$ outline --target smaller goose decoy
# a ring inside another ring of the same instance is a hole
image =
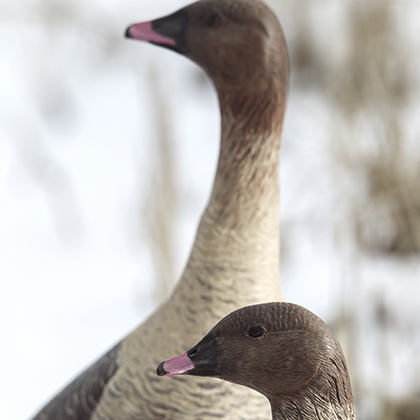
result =
[[[294,304],[283,302],[274,302],[245,307],[234,311],[224,318],[197,344],[184,354],[167,360],[158,365],[157,372],[158,376],[192,375],[218,378],[256,390],[265,396],[270,401],[273,420],[311,419],[324,420],[355,420],[355,413],[350,379],[344,355],[338,342],[329,328],[320,318],[304,308]]]

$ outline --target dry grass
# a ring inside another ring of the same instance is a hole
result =
[[[382,418],[384,420],[420,420],[420,395],[418,394],[403,400],[390,403],[387,404]]]
[[[393,400],[392,389],[386,382],[392,375],[393,358],[398,358],[398,345],[389,345],[393,340],[411,347],[414,339],[401,326],[398,315],[388,305],[384,296],[379,293],[366,296],[366,279],[361,273],[361,256],[369,258],[373,255],[396,258],[418,256],[420,249],[420,138],[412,128],[413,122],[408,119],[415,103],[418,88],[412,60],[416,50],[405,26],[410,9],[404,3],[379,0],[347,0],[338,4],[326,1],[324,12],[319,14],[320,2],[296,0],[291,8],[294,14],[290,44],[293,76],[297,89],[312,91],[329,104],[331,158],[335,169],[334,180],[339,196],[336,204],[337,234],[337,247],[342,249],[341,274],[336,280],[340,289],[340,312],[332,326],[345,350],[352,375],[352,381],[357,402],[358,418],[403,420],[420,419],[419,396],[408,397],[398,402]],[[363,352],[373,354],[381,371],[374,374],[377,380],[372,382],[361,361]],[[419,385],[414,383],[399,391],[401,396],[413,394]],[[401,376],[410,377],[411,372],[402,372]],[[332,7],[336,10],[328,17]]]
[[[347,3],[348,31],[346,51],[340,64],[331,67],[328,78],[330,82],[329,99],[338,121],[332,132],[332,148],[333,158],[348,188],[342,190],[341,199],[347,203],[348,217],[354,242],[362,253],[402,256],[420,253],[420,160],[414,144],[419,140],[411,139],[405,126],[412,95],[415,90],[409,62],[410,44],[401,31],[396,10],[388,3],[377,0],[363,1],[352,1]],[[355,368],[354,383],[356,396],[362,407],[374,402],[393,419],[417,419],[420,415],[403,404],[391,404],[387,383],[378,383],[373,389],[365,389],[363,368],[354,354],[370,344],[360,342],[360,337],[350,345],[350,360]],[[410,342],[398,332],[392,311],[379,296],[378,301],[368,303],[375,316],[369,323],[375,326],[379,345],[374,349],[379,365],[383,368],[382,377],[386,378],[392,364],[390,357],[397,356],[389,352],[387,344],[393,335]],[[350,338],[357,336],[361,324],[352,320],[352,312],[345,311],[340,321],[350,326],[348,332]],[[403,393],[407,396],[411,390],[405,389]]]
[[[357,173],[361,184],[356,192],[356,199],[353,206],[353,215],[355,238],[359,247],[366,251],[389,253],[409,254],[420,251],[420,174],[418,156],[412,154],[404,123],[404,116],[411,98],[413,81],[410,74],[408,47],[399,30],[396,13],[387,3],[373,0],[363,3],[358,1],[349,3],[348,15],[349,21],[348,54],[339,67],[332,70],[330,78],[334,83],[330,97],[347,129],[341,136],[343,141],[335,143],[334,151],[337,162],[351,173]],[[337,131],[343,133],[341,126]]]

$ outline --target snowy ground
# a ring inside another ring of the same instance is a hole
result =
[[[0,324],[2,345],[0,355],[0,419],[28,420],[61,386],[148,316],[154,308],[154,274],[143,217],[148,208],[147,193],[156,153],[152,91],[148,81],[155,68],[171,112],[178,196],[176,240],[174,247],[177,275],[186,261],[198,220],[208,198],[218,153],[219,120],[215,94],[190,61],[169,51],[123,39],[122,34],[128,23],[164,15],[185,3],[178,0],[143,5],[130,1],[89,2],[63,2],[64,12],[57,9],[42,21],[40,11],[23,0],[18,8],[10,1],[0,5],[0,58]],[[349,243],[337,244],[340,229],[346,229],[337,175],[332,168],[329,146],[329,112],[319,93],[291,90],[285,130],[281,165],[282,191],[283,288],[286,299],[303,305],[332,323],[344,312],[354,314],[358,344],[354,362],[364,389],[378,388],[379,395],[402,395],[415,384],[419,372],[418,351],[420,343],[418,311],[420,265],[417,258],[403,261],[360,256]],[[383,327],[380,318],[375,324],[375,311],[384,302],[393,314],[391,330]],[[377,409],[375,397],[363,401],[366,418]],[[377,358],[384,339],[388,346],[381,361]],[[77,14],[78,27],[65,17]],[[345,349],[350,335],[342,335]],[[37,3],[50,8],[48,0]]]

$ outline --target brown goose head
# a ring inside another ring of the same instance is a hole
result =
[[[259,86],[271,78],[275,78],[286,84],[288,83],[289,65],[286,45],[280,24],[272,11],[261,0],[201,0],[183,8],[168,16],[148,22],[143,22],[129,26],[126,31],[126,37],[147,41],[171,49],[185,55],[202,67],[213,81],[217,89],[240,89]]]
[[[352,392],[345,359],[339,344],[330,330],[322,320],[308,310],[293,304],[282,302],[276,302],[245,307],[233,312],[222,320],[195,346],[184,354],[161,363],[156,370],[159,376],[187,375],[210,376],[219,378],[251,388],[265,395],[270,401],[274,418],[295,418],[290,414],[307,413],[301,418],[317,418],[316,413],[324,412],[319,418],[331,418],[350,419],[354,418],[354,410]],[[309,416],[313,412],[314,417]]]

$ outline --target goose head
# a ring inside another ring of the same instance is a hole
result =
[[[204,69],[213,81],[217,89],[230,90],[259,87],[269,79],[274,78],[288,84],[289,65],[286,45],[280,24],[272,11],[260,0],[201,0],[185,7],[165,17],[151,21],[134,24],[127,28],[125,37],[146,41],[175,51],[188,57]]]
[[[331,331],[323,321],[311,312],[297,305],[283,302],[276,302],[245,307],[233,312],[220,321],[199,343],[182,355],[162,362],[158,367],[157,372],[159,376],[190,375],[215,377],[254,389],[267,397],[271,404],[274,419],[293,418],[292,413],[321,413],[320,418],[354,419],[353,397],[346,362],[340,346]],[[303,419],[313,417],[303,415]]]

